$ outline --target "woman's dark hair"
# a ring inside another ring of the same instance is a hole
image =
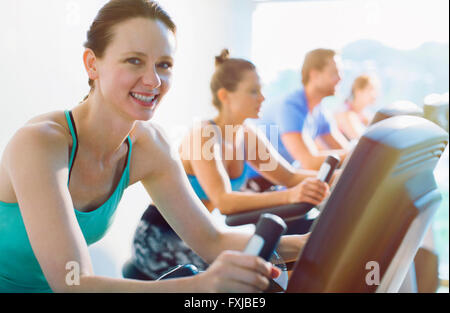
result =
[[[223,49],[220,55],[215,57],[215,62],[216,68],[215,72],[212,77],[210,85],[213,97],[213,104],[217,109],[221,110],[221,103],[218,98],[217,93],[220,88],[224,88],[229,91],[235,91],[238,85],[242,78],[244,72],[250,70],[254,70],[256,69],[253,63],[244,59],[236,58],[229,58],[229,53],[228,49]]]
[[[146,0],[111,0],[101,8],[87,33],[87,40],[84,44],[84,47],[92,50],[97,57],[101,58],[103,55],[108,45],[112,40],[114,34],[113,27],[120,23],[132,18],[141,17],[161,21],[171,31],[175,34],[176,32],[176,27],[170,16],[166,13],[156,1]],[[89,78],[89,85],[92,89],[94,86],[94,82]]]

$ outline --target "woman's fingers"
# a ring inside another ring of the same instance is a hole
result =
[[[215,278],[214,280],[216,285],[214,290],[225,292],[257,292],[266,290],[269,286],[269,279],[272,277],[277,277],[279,274],[277,270],[271,264],[256,256],[248,255],[235,251],[223,251],[207,272],[210,272]]]
[[[301,202],[306,202],[314,204],[319,204],[327,196],[329,192],[329,188],[327,184],[317,179],[309,178],[303,181],[300,189],[299,196]]]
[[[226,255],[230,262],[236,266],[256,271],[262,275],[269,277],[272,269],[271,263],[265,261],[261,258],[256,256],[244,254],[239,252],[229,251],[228,255]]]
[[[256,272],[249,268],[245,268],[236,266],[232,268],[232,269],[227,277],[228,280],[236,282],[241,284],[248,285],[253,289],[262,291],[267,289],[269,285],[269,281],[267,277],[258,272]]]
[[[329,189],[328,184],[317,179],[307,179],[309,180],[305,180],[305,187],[309,189],[312,189],[320,191],[325,192]]]
[[[271,274],[271,278],[274,279],[278,278],[281,274],[282,273],[281,269],[276,266],[272,266]]]
[[[318,190],[312,189],[305,189],[302,196],[314,199],[320,202],[326,197],[326,192]]]

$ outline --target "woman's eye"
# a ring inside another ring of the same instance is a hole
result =
[[[165,69],[171,69],[172,67],[172,63],[170,62],[162,62],[158,64],[158,67]]]
[[[127,62],[134,65],[139,65],[141,64],[141,60],[140,60],[137,58],[129,58],[131,59],[127,59]]]

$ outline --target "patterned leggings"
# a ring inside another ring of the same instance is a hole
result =
[[[181,264],[193,264],[201,271],[207,270],[208,264],[192,250],[179,237],[167,223],[153,204],[151,204],[144,213],[139,223],[134,236],[132,250],[132,259],[133,263],[139,270],[150,278],[155,280],[174,267]]]

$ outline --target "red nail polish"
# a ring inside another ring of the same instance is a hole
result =
[[[281,270],[276,267],[272,267],[271,277],[274,279],[279,277],[281,274]]]

